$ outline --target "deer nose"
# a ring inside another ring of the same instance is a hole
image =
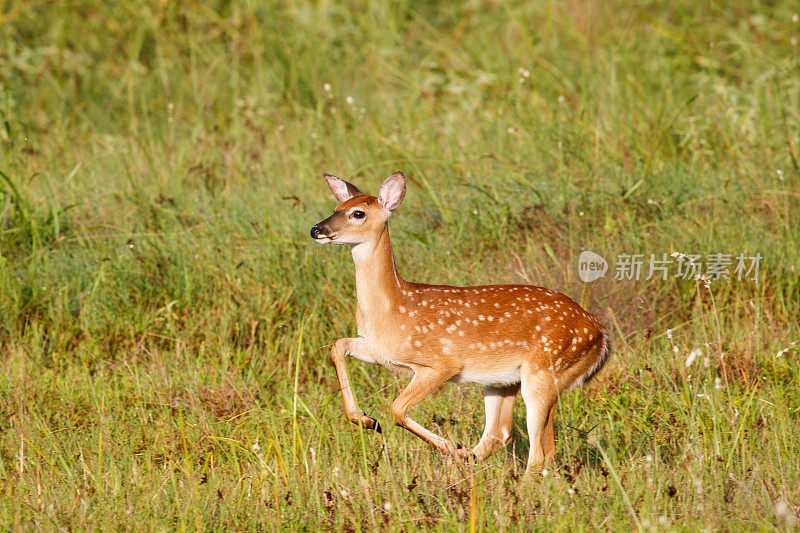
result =
[[[312,227],[310,231],[310,235],[313,239],[317,239],[323,236],[323,232],[321,228],[320,227],[316,225]]]

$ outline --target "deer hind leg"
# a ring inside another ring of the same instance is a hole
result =
[[[550,409],[544,431],[542,437],[541,444],[545,462],[548,462],[554,460],[556,455],[554,434],[553,425],[553,419],[557,403],[554,403]]]
[[[359,339],[343,338],[336,341],[332,348],[331,356],[335,367],[346,418],[352,423],[359,425],[364,428],[373,430],[381,433],[382,429],[379,422],[374,418],[367,415],[358,409],[350,384],[344,360],[344,356],[359,347]],[[358,356],[360,360],[370,362],[371,359],[367,353],[359,351]]]
[[[441,371],[428,368],[415,369],[415,374],[411,381],[391,405],[391,412],[397,425],[406,429],[437,449],[444,453],[455,453],[458,447],[448,440],[435,434],[406,415],[410,410],[433,392],[443,383],[452,377],[456,373],[445,373]]]
[[[552,417],[557,399],[557,391],[551,378],[537,374],[531,370],[523,371],[521,386],[522,395],[526,405],[527,416],[527,425],[530,447],[526,473],[530,473],[532,469],[543,464],[547,460],[551,459],[555,454],[554,443],[552,433]]]
[[[479,442],[471,452],[481,461],[496,451],[508,445],[511,440],[511,432],[513,420],[513,406],[516,395],[520,388],[519,384],[503,386],[488,386],[484,388],[486,424],[484,432]]]

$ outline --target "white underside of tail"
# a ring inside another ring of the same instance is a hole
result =
[[[612,344],[610,336],[606,330],[602,330],[602,335],[603,341],[602,350],[600,355],[592,366],[583,374],[570,386],[570,390],[582,386],[594,377],[595,374],[600,371],[607,361],[612,351]]]

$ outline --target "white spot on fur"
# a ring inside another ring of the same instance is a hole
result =
[[[453,346],[453,341],[447,338],[440,338],[439,340],[442,345],[442,353],[444,354],[448,354],[451,352],[452,344]]]

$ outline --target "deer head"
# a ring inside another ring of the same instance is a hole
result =
[[[385,229],[387,221],[392,213],[401,203],[405,195],[405,179],[402,172],[396,172],[387,178],[380,187],[377,197],[364,194],[353,184],[329,174],[322,174],[334,196],[339,203],[331,216],[311,227],[310,234],[313,239],[322,244],[326,243],[356,245],[367,243],[374,243]]]

